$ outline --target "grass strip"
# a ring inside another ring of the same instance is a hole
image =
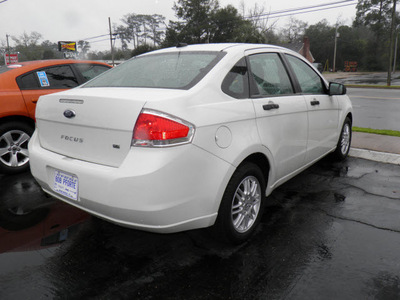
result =
[[[376,85],[358,84],[345,84],[346,87],[351,88],[367,88],[384,89],[400,89],[400,86],[394,86],[380,85]]]
[[[354,127],[352,128],[354,132],[359,132],[375,134],[383,135],[400,137],[400,131],[391,130],[387,130],[375,129],[358,127]]]

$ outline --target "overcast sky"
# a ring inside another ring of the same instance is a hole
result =
[[[120,20],[125,15],[129,13],[144,14],[160,14],[166,17],[166,21],[176,19],[172,8],[175,0],[61,0],[8,0],[4,2],[0,1],[0,38],[0,45],[4,45],[6,38],[6,34],[17,37],[25,32],[29,34],[34,31],[39,33],[44,37],[40,42],[48,39],[52,42],[63,41],[75,41],[109,33],[108,24],[108,16],[113,24],[122,24]],[[350,25],[355,15],[355,1],[349,1],[350,6],[297,15],[294,17],[311,25],[325,19],[332,25],[338,20],[342,23]],[[271,12],[292,8],[298,8],[336,2],[340,0],[245,0],[246,10],[254,7],[255,3]],[[109,48],[109,41],[94,42],[90,40],[92,50],[103,50]],[[240,10],[242,0],[219,0],[221,8],[231,4]],[[278,18],[278,26],[284,26],[287,22],[287,18]],[[9,43],[13,45],[11,38]]]

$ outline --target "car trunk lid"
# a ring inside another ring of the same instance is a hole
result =
[[[133,130],[136,121],[146,101],[138,94],[135,98],[135,93],[130,89],[106,89],[102,88],[92,89],[76,89],[56,94],[48,95],[40,98],[37,106],[36,115],[39,139],[42,147],[50,151],[76,159],[114,167],[118,167],[122,162],[130,150]]]

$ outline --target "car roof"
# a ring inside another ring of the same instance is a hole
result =
[[[15,77],[27,72],[37,69],[50,66],[69,64],[97,64],[106,66],[111,67],[111,66],[103,62],[94,61],[86,60],[62,59],[56,59],[52,60],[43,60],[31,61],[21,62],[1,67],[4,68],[9,68],[8,72],[0,73],[0,76],[13,76]]]
[[[193,51],[228,51],[228,52],[232,51],[236,52],[255,49],[273,49],[288,50],[288,49],[281,47],[273,45],[267,44],[261,44],[239,43],[212,43],[208,44],[195,44],[191,45],[181,44],[177,46],[153,51],[157,53],[168,52],[182,51],[180,52]]]

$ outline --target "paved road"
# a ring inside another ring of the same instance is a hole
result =
[[[258,231],[248,243],[234,247],[223,246],[203,230],[167,235],[156,235],[123,228],[91,217],[72,207],[44,196],[29,174],[2,177],[0,183],[1,221],[0,227],[0,299],[200,299],[400,299],[400,170],[398,166],[351,158],[336,165],[324,160],[282,186],[272,194]]]
[[[387,129],[400,131],[400,90],[355,88],[347,88],[348,94],[352,102],[354,111],[354,126],[377,129]]]

